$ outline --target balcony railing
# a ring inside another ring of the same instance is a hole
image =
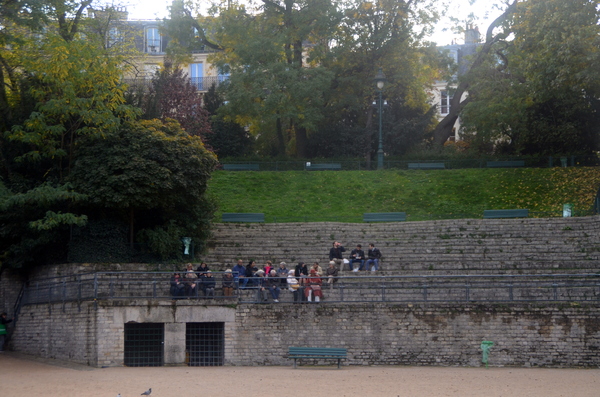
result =
[[[600,302],[600,274],[555,274],[551,275],[479,275],[443,276],[340,276],[331,286],[327,282],[327,277],[322,278],[323,303],[354,303],[367,302],[398,303],[449,303],[542,302]],[[124,300],[157,299],[162,300],[181,299],[219,304],[231,302],[250,304],[275,303],[268,290],[264,295],[261,291],[262,278],[250,278],[245,288],[242,283],[235,282],[232,296],[223,296],[222,285],[223,273],[213,272],[217,287],[212,295],[204,294],[201,287],[181,296],[173,296],[170,291],[170,279],[173,272],[99,272],[61,277],[31,282],[24,288],[23,305],[108,300]],[[294,293],[289,290],[285,278],[277,279],[280,288],[279,303],[294,303]]]
[[[230,78],[227,76],[207,76],[205,77],[193,77],[189,79],[192,85],[196,87],[198,91],[207,91],[214,85],[218,86],[226,81]],[[147,88],[151,86],[152,80],[152,76],[150,75],[145,78],[128,78],[123,81],[130,86],[141,87]]]

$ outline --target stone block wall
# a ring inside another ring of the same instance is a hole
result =
[[[28,305],[23,307],[11,341],[11,348],[16,351],[40,357],[68,360],[78,363],[95,366],[97,361],[97,339],[102,338],[97,334],[96,313],[93,302],[84,302],[79,305],[75,303],[44,305]]]
[[[289,346],[325,347],[348,348],[350,365],[419,365],[480,366],[482,355],[480,344],[485,340],[494,342],[488,363],[493,366],[595,367],[600,364],[600,310],[596,307],[564,307],[553,305],[542,307],[522,305],[509,306],[503,305],[393,305],[389,304],[313,305],[242,306],[236,312],[236,348],[237,365],[289,365],[291,360],[285,358]]]
[[[0,273],[0,312],[6,312],[11,319],[14,315],[13,308],[25,279],[21,274],[10,269],[7,269]]]
[[[99,303],[99,308],[97,312],[98,334],[102,336],[98,341],[98,366],[114,366],[123,365],[124,359],[124,329],[126,323],[165,323],[164,358],[165,365],[184,365],[185,359],[186,323],[209,322],[224,322],[225,340],[230,339],[234,327],[235,310],[229,307],[215,306],[204,306],[190,302],[154,301],[139,300],[126,302],[118,301],[112,302],[108,301]],[[225,356],[225,363],[235,362],[233,350],[226,343]]]
[[[481,342],[486,340],[495,342],[489,357],[489,366],[595,367],[600,365],[600,309],[595,305],[514,305],[492,304],[485,305],[415,304],[341,304],[213,305],[203,305],[190,301],[165,302],[140,300],[105,302],[81,304],[81,309],[75,304],[61,305],[25,305],[12,343],[15,350],[37,356],[64,359],[95,366],[123,366],[124,352],[124,326],[130,322],[165,323],[164,365],[185,365],[185,324],[189,322],[223,322],[225,329],[225,365],[292,365],[286,350],[291,346],[348,348],[348,365],[414,365],[481,366]]]

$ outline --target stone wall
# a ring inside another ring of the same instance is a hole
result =
[[[98,334],[103,336],[98,340],[98,366],[108,366],[123,365],[124,357],[124,325],[131,322],[136,323],[165,323],[164,359],[165,365],[179,365],[185,363],[185,349],[186,323],[207,322],[223,322],[226,342],[225,363],[235,363],[235,352],[227,341],[231,341],[235,326],[235,310],[230,307],[216,306],[203,306],[187,302],[137,301],[139,302],[129,302],[125,305],[120,302],[101,302],[97,313],[98,323]]]
[[[481,366],[480,343],[486,339],[494,342],[488,363],[493,366],[595,367],[600,364],[600,309],[595,305],[475,305],[354,304],[350,305],[324,304],[234,305],[200,305],[191,301],[163,302],[165,301],[134,301],[99,302],[97,308],[93,302],[82,304],[80,309],[76,304],[56,305],[27,305],[23,309],[13,341],[13,348],[18,351],[43,357],[66,359],[95,366],[123,366],[124,328],[127,322],[165,322],[164,365],[183,365],[185,361],[185,323],[190,322],[223,322],[225,326],[225,365],[290,365],[291,361],[286,358],[288,346],[343,347],[349,350],[349,365],[416,365]]]
[[[363,304],[348,306],[319,305],[283,306],[249,306],[238,309],[236,323],[238,327],[236,350],[240,365],[288,365],[290,360],[283,358],[289,346],[340,347],[349,349],[349,365],[416,365],[481,366],[481,341],[488,340],[495,343],[488,362],[494,366],[546,366],[550,367],[575,366],[594,367],[600,364],[600,310],[596,307],[561,307],[553,305],[545,307],[491,305],[467,305],[459,307],[450,305],[416,305]]]
[[[72,303],[45,305],[28,305],[22,308],[19,319],[15,326],[11,342],[11,348],[16,351],[40,357],[62,359],[93,366],[97,366],[97,327],[96,322],[97,314],[93,302],[83,302],[82,304]]]
[[[24,277],[21,274],[10,269],[6,269],[0,273],[0,312],[7,312],[9,318],[14,317],[13,308],[18,296],[24,281]]]
[[[223,305],[184,301],[131,299],[76,303],[28,305],[23,307],[10,345],[16,350],[38,356],[65,359],[94,366],[123,365],[124,327],[129,322],[157,322],[165,324],[165,365],[185,364],[185,324],[189,322],[221,322],[225,324],[225,365],[290,365],[290,360],[285,357],[289,346],[347,347],[350,365],[393,364],[418,365],[481,365],[480,341],[490,340],[496,343],[490,356],[490,365],[594,367],[600,365],[600,309],[597,304],[476,305],[471,303],[445,304],[324,303],[320,305],[296,305],[289,303],[262,305]],[[597,273],[600,266],[600,247],[598,240],[600,216],[582,218],[509,220],[462,220],[377,224],[351,224],[215,225],[216,242],[206,258],[214,271],[229,267],[237,257],[279,261],[315,260],[304,252],[326,253],[334,238],[349,244],[375,242],[384,252],[384,274],[496,274]],[[44,267],[31,274],[30,280],[97,271],[172,270],[174,265],[108,264],[70,264]],[[0,298],[5,311],[10,312],[22,283],[18,275],[4,271],[0,280]]]

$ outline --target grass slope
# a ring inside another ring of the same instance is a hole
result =
[[[321,221],[361,222],[364,212],[406,212],[410,221],[433,219],[464,218],[481,218],[484,209],[530,209],[532,217],[561,216],[564,203],[573,203],[576,214],[588,214],[600,184],[600,168],[576,168],[461,169],[453,170],[407,170],[314,172],[298,171],[276,172],[239,172],[215,171],[209,185],[209,193],[220,205],[214,221],[219,221],[222,212],[254,212],[265,213],[267,222]]]

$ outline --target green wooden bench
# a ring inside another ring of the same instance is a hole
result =
[[[388,213],[363,213],[363,222],[399,222],[406,221],[406,212],[392,212]]]
[[[259,164],[223,164],[223,170],[232,171],[258,171],[259,169]]]
[[[432,169],[445,169],[445,164],[443,163],[408,163],[408,169],[427,169],[425,170]]]
[[[502,210],[484,210],[483,219],[507,218],[524,218],[528,217],[528,209],[506,209]]]
[[[305,169],[311,171],[334,170],[341,170],[341,164],[337,163],[324,163],[322,164],[312,164],[308,165],[308,163],[305,167]]]
[[[256,223],[260,222],[265,223],[265,218],[264,213],[222,213],[222,222],[231,222],[248,223],[252,222]]]
[[[513,167],[524,167],[525,165],[525,161],[523,160],[516,160],[512,161],[487,161],[486,166],[489,168],[494,168]]]
[[[347,359],[347,349],[343,348],[321,348],[299,347],[289,347],[289,353],[288,351],[289,358],[294,358],[294,370],[296,367],[296,363],[297,359],[333,359],[338,361],[338,369],[341,368],[341,359]]]

